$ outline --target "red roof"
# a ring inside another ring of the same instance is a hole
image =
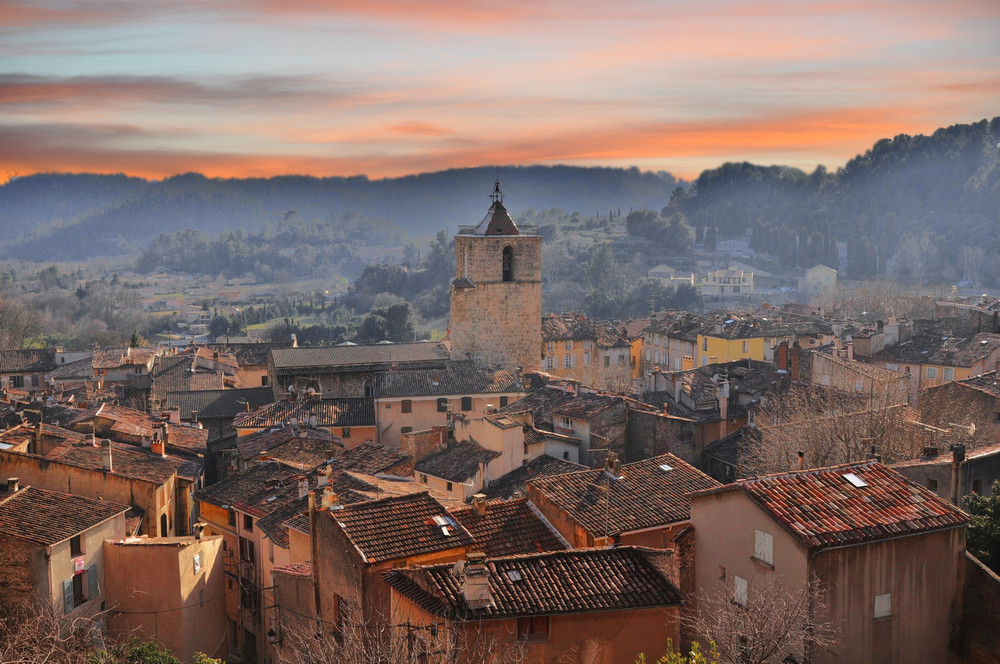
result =
[[[693,498],[726,491],[742,490],[809,548],[823,548],[864,543],[966,525],[969,519],[967,514],[882,464],[873,461],[746,479],[717,489],[697,492]]]

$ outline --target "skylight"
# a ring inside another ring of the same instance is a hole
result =
[[[858,488],[863,488],[868,486],[867,482],[857,475],[853,473],[847,473],[842,476],[855,487]]]
[[[507,576],[511,582],[515,582],[522,581],[523,577],[519,570],[514,569],[510,569],[505,572]]]
[[[669,472],[674,469],[673,468],[673,467],[667,464],[663,464],[658,466],[664,473]]]

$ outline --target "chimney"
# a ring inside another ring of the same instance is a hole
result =
[[[621,477],[620,466],[620,462],[617,454],[613,452],[609,452],[606,458],[605,465],[605,472],[617,480]]]
[[[110,439],[104,439],[101,441],[102,459],[102,469],[106,472],[113,472],[112,446]]]
[[[205,527],[205,523],[199,522],[194,524],[194,540],[202,540],[203,532]]]
[[[669,403],[664,401],[663,406],[663,415],[668,415],[669,413]]]
[[[847,361],[853,361],[854,357],[854,347],[853,342],[849,342],[846,344],[847,356]]]
[[[484,494],[478,493],[473,495],[472,500],[472,509],[475,516],[485,516],[487,512],[487,498]]]
[[[339,499],[332,486],[328,485],[324,485],[323,489],[321,505],[322,509],[338,509],[341,507]]]
[[[486,561],[485,553],[471,551],[466,554],[466,558],[461,588],[463,596],[468,607],[472,609],[484,608],[493,605],[493,600],[490,585],[490,573]]]
[[[324,487],[328,484],[330,475],[332,470],[330,466],[326,465],[317,472],[318,477],[317,482],[318,487]]]
[[[961,465],[965,458],[965,444],[955,444],[950,447],[953,455],[952,464],[952,503],[957,506],[959,505],[959,498],[961,494],[960,488],[961,470]]]
[[[792,345],[791,362],[791,368],[790,372],[792,381],[798,381],[799,379],[800,359],[801,353],[801,347],[797,341]]]
[[[804,452],[800,450],[797,452],[798,458],[798,470],[800,471],[804,470]]]
[[[165,422],[160,427],[154,430],[154,435],[150,447],[153,454],[161,456],[165,456],[165,447],[166,449],[165,441],[167,425]]]
[[[300,499],[306,496],[309,492],[309,485],[308,478],[304,477],[300,477],[298,481],[298,496]]]
[[[192,410],[191,413],[191,421],[196,424],[198,423],[198,417],[199,411],[197,410]]]
[[[786,371],[789,369],[788,364],[788,347],[787,342],[782,342],[778,348],[778,362],[777,369]]]
[[[13,494],[19,490],[19,477],[12,477],[7,479],[7,489],[8,493]]]
[[[291,347],[294,348],[298,348],[297,339],[296,334],[292,334],[290,335],[291,343]]]
[[[162,430],[162,442],[165,449],[169,443],[169,423],[163,423]]]

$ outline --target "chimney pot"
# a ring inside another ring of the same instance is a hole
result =
[[[101,441],[102,455],[102,469],[106,472],[113,472],[112,445],[110,439],[104,439]]]
[[[194,524],[194,536],[195,540],[201,540],[202,538],[204,529],[206,524],[201,522],[199,522]]]
[[[8,493],[16,493],[19,489],[19,477],[12,477],[7,479],[7,487]]]
[[[804,452],[800,450],[800,451],[797,452],[798,458],[798,470],[804,470]]]
[[[303,477],[298,480],[298,497],[301,498],[305,497],[309,492],[309,484],[307,478]]]

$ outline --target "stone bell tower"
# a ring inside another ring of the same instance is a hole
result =
[[[492,204],[486,216],[478,226],[462,226],[455,238],[456,276],[451,285],[450,339],[452,359],[477,359],[491,365],[498,364],[507,369],[539,369],[541,353],[541,267],[542,239],[533,227],[518,228],[502,203],[503,195],[498,180],[491,196]]]

